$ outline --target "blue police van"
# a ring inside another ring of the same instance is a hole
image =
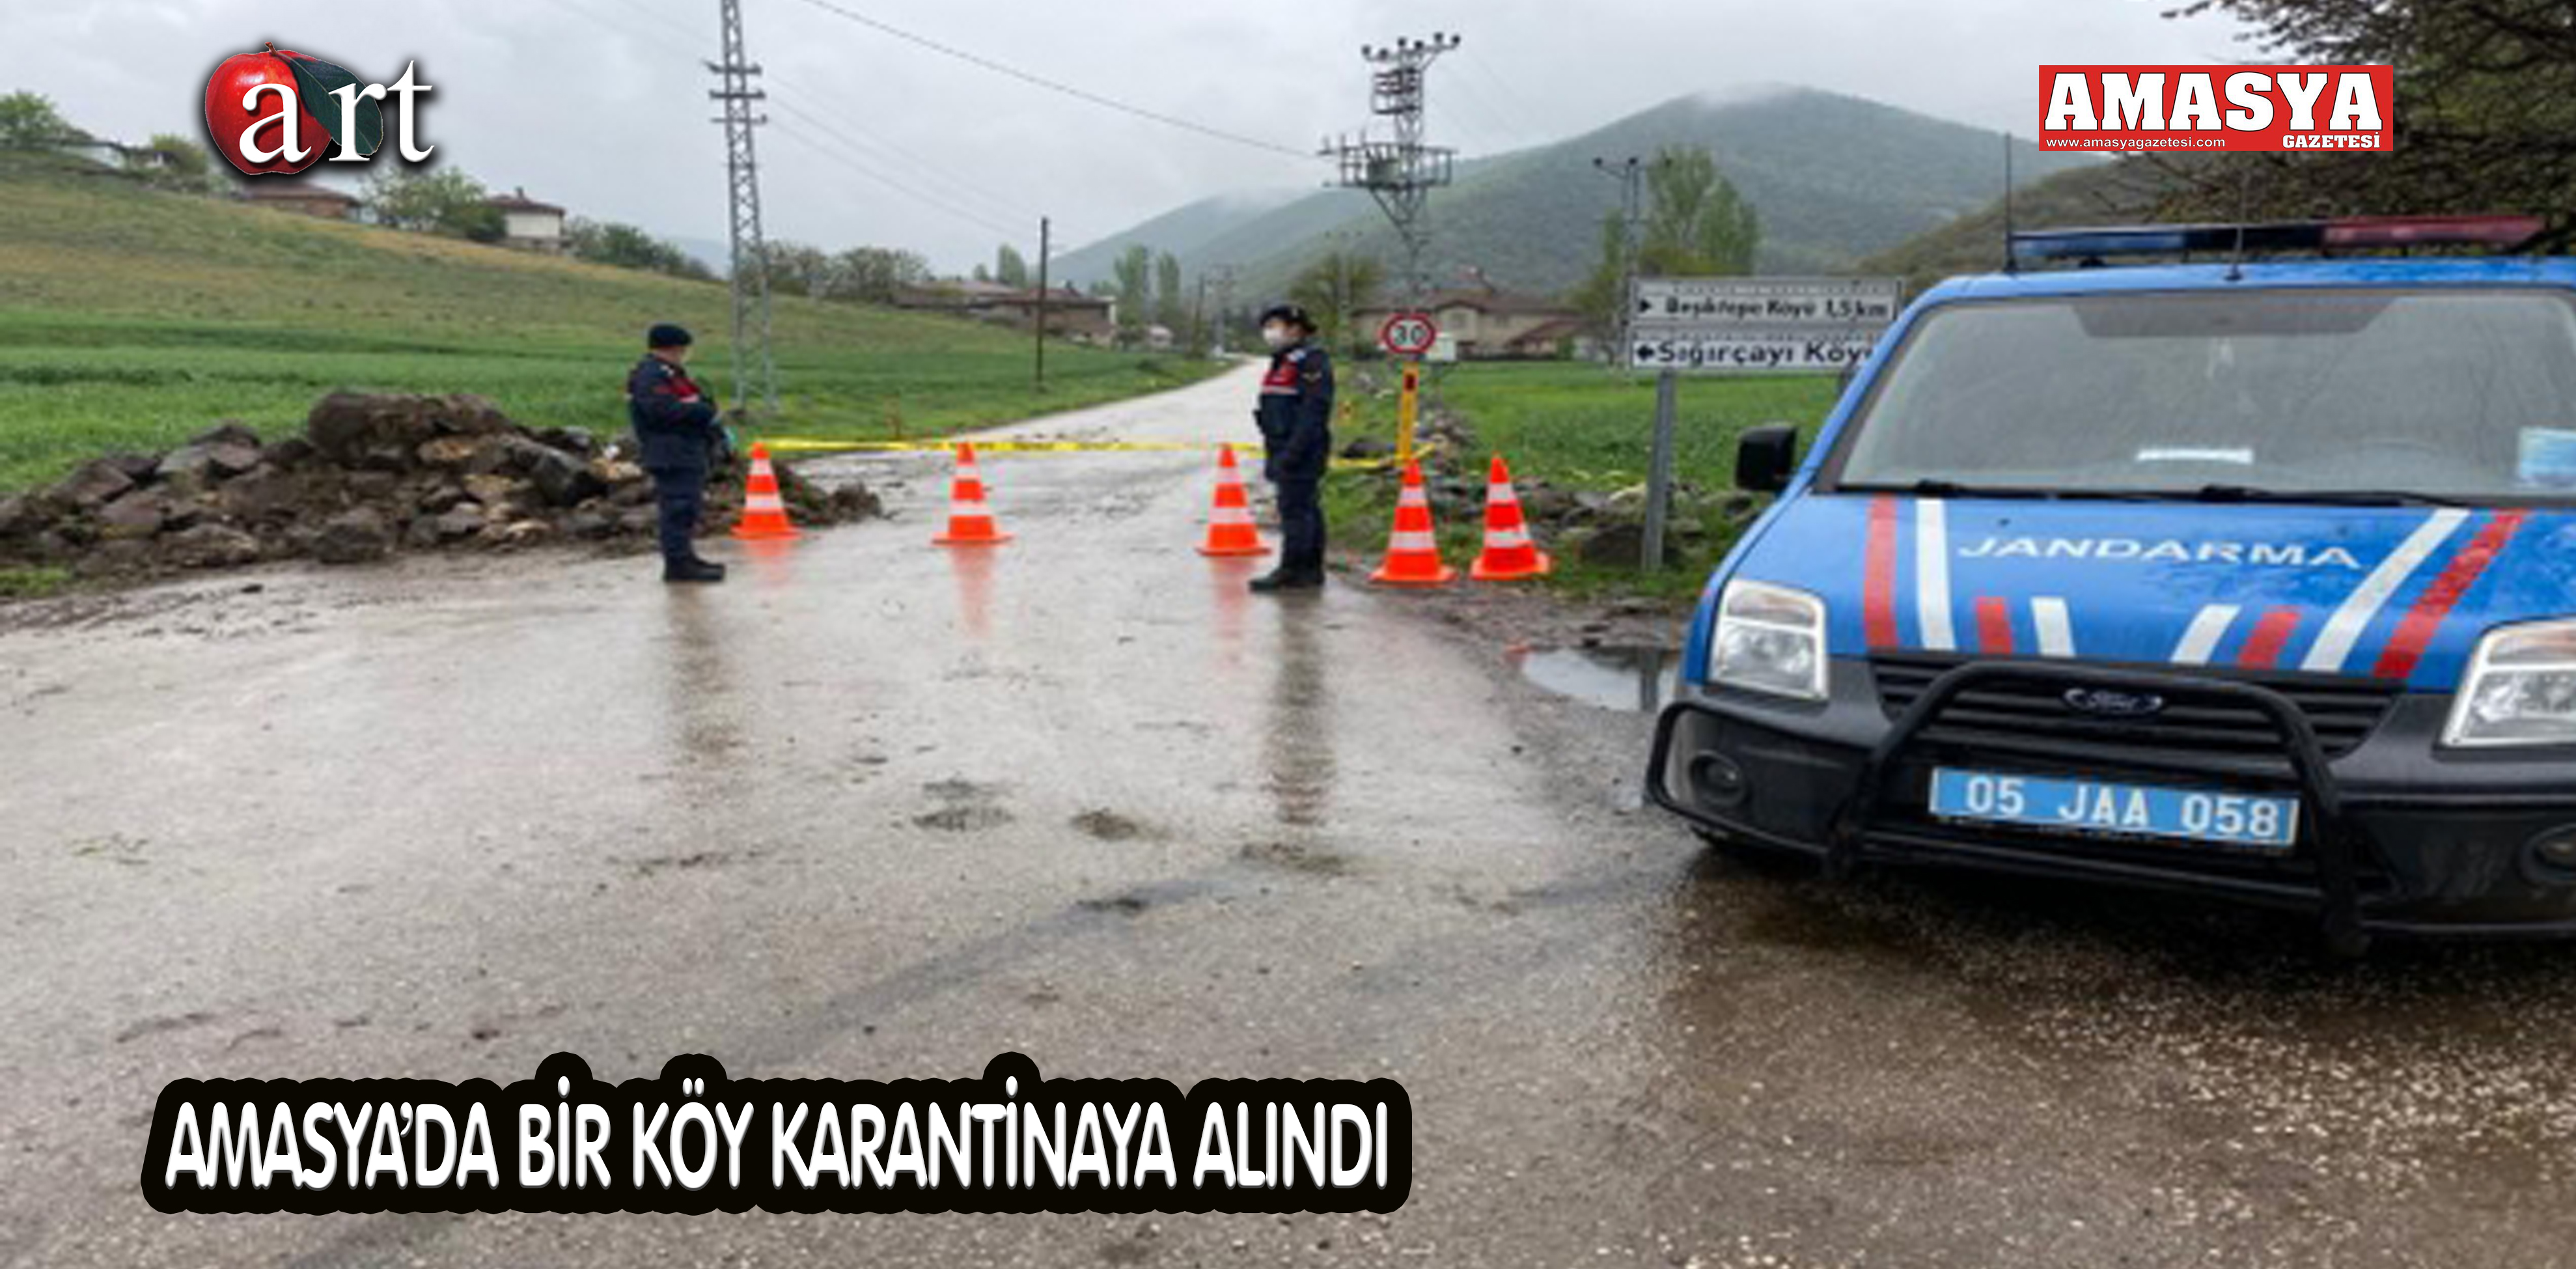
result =
[[[1880,342],[1802,457],[1790,427],[1755,428],[1740,439],[1738,482],[1779,496],[1712,575],[1689,632],[1681,692],[1658,720],[1648,794],[1716,841],[1805,853],[1838,872],[1863,863],[1942,865],[2200,892],[2309,914],[2336,947],[2357,951],[2373,933],[2576,934],[2576,259],[2512,254],[2544,227],[2525,217],[2390,218],[2237,226],[2158,226],[2013,235],[2014,272],[1949,280],[1914,301]]]

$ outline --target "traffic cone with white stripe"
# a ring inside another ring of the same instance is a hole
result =
[[[1272,549],[1261,540],[1251,514],[1244,484],[1233,447],[1229,444],[1221,447],[1213,508],[1205,539],[1198,549],[1201,554],[1213,557],[1239,557],[1267,555]]]
[[[1402,587],[1441,587],[1455,581],[1457,571],[1445,565],[1439,554],[1430,505],[1418,462],[1406,463],[1401,493],[1394,515],[1387,554],[1379,569],[1369,577],[1373,584]]]
[[[750,471],[746,481],[744,507],[733,532],[734,538],[746,540],[768,540],[791,539],[801,536],[788,518],[775,472],[765,445],[755,443],[752,450]]]
[[[952,484],[951,513],[947,529],[933,539],[935,544],[950,546],[973,546],[996,545],[1010,540],[1011,535],[1001,532],[985,501],[985,492],[972,442],[961,442],[957,448],[957,463]]]
[[[1545,576],[1552,571],[1552,558],[1538,549],[1531,537],[1504,458],[1498,453],[1491,458],[1483,551],[1471,566],[1470,577],[1480,581],[1517,581]]]

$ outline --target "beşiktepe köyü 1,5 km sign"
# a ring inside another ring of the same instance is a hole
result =
[[[1812,373],[1845,371],[1864,361],[1902,306],[1902,283],[1895,278],[1640,278],[1635,285],[1627,345],[1633,367],[1694,373]]]

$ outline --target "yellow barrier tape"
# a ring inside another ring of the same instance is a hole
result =
[[[1214,453],[1221,445],[1204,442],[1022,440],[965,437],[898,441],[861,441],[786,437],[759,439],[771,451],[785,453],[927,453],[952,451],[959,443],[972,441],[979,453],[1199,452]],[[1335,470],[1377,470],[1398,466],[1398,459],[1387,457],[1368,459],[1334,459],[1331,465]],[[1253,460],[1265,455],[1262,446],[1239,443],[1233,447],[1239,456]],[[1439,451],[1427,447],[1417,457],[1427,460]]]
[[[775,452],[944,452],[970,441],[979,452],[1012,453],[1135,452],[1215,452],[1220,446],[1214,443],[1184,442],[983,439],[971,437],[898,441],[842,441],[801,438],[762,438],[762,443]],[[1235,445],[1238,454],[1259,455],[1261,448],[1252,445]]]

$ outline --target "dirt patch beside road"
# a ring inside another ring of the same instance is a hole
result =
[[[302,434],[269,442],[238,422],[223,424],[170,451],[97,457],[49,487],[0,498],[0,566],[67,568],[81,578],[131,580],[295,558],[337,565],[375,562],[399,553],[514,550],[550,543],[581,543],[612,551],[638,550],[650,542],[657,522],[650,479],[643,470],[585,430],[522,427],[480,397],[339,393],[318,400]],[[876,496],[855,481],[825,491],[780,465],[781,495],[800,524],[833,524],[882,514]],[[721,531],[734,523],[742,504],[742,473],[738,465],[712,483],[703,531]]]

